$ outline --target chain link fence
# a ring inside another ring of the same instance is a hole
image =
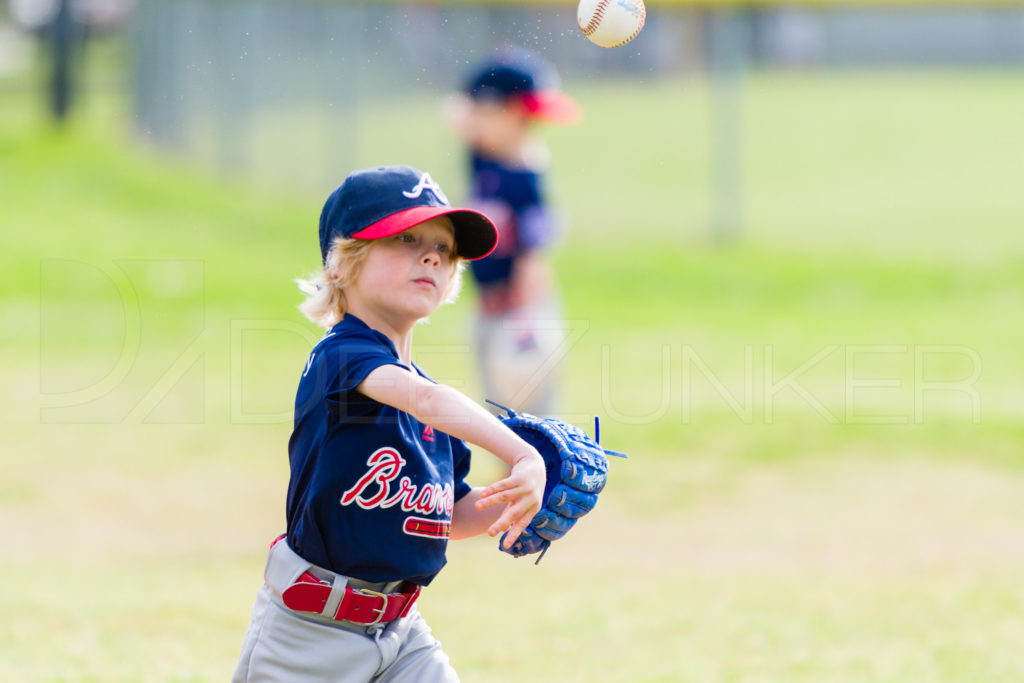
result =
[[[754,64],[797,66],[946,65],[1018,65],[1024,63],[1024,9],[1013,7],[834,7],[712,11],[679,4],[650,4],[646,29],[626,47],[606,51],[590,44],[577,30],[574,3],[512,5],[291,0],[138,0],[133,31],[135,121],[140,134],[152,142],[232,172],[292,185],[321,187],[368,159],[379,159],[401,143],[408,149],[445,144],[429,131],[439,129],[442,97],[456,89],[469,68],[498,46],[512,42],[545,54],[560,70],[567,87],[628,74],[633,81],[668,79],[709,70],[719,75]],[[422,109],[423,130],[388,129],[389,113],[412,107]],[[715,60],[724,60],[725,69],[715,69]]]

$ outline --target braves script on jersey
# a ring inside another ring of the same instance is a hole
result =
[[[420,422],[407,413],[374,401],[355,389],[375,368],[388,364],[404,366],[389,339],[348,313],[313,349],[300,380],[296,398],[294,431],[288,445],[292,469],[287,501],[288,543],[298,554],[314,564],[345,575],[371,581],[408,580],[425,586],[445,564],[445,552],[454,503],[471,489],[464,481],[470,465],[470,453],[465,443]],[[415,366],[409,369],[427,377]]]

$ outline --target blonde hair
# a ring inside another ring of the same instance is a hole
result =
[[[378,240],[337,237],[328,252],[325,264],[321,270],[312,274],[308,278],[295,280],[299,288],[307,297],[297,308],[312,322],[329,329],[342,319],[348,308],[344,290],[356,281],[367,256]],[[456,301],[461,288],[464,263],[454,251],[451,260],[451,275],[442,303],[452,303]]]

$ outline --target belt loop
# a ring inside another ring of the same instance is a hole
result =
[[[333,578],[332,588],[329,596],[321,612],[322,616],[332,619],[334,619],[338,609],[346,593],[348,577],[340,574],[335,574]]]
[[[414,603],[417,601],[421,591],[421,585],[416,584],[414,589],[399,616],[400,619],[406,617]]]
[[[305,571],[310,567],[310,563],[306,561],[295,553],[288,545],[286,539],[274,543],[269,552],[264,574],[266,583],[278,594],[282,594],[285,589],[289,586]]]

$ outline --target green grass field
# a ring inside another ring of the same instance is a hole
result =
[[[545,131],[556,160],[557,198],[574,226],[556,256],[575,342],[566,360],[565,415],[582,426],[600,414],[605,444],[630,451],[629,461],[615,461],[601,505],[537,565],[507,558],[486,538],[453,543],[448,567],[424,595],[421,607],[465,681],[951,682],[1012,681],[1024,679],[1024,561],[1021,381],[1024,376],[1024,194],[1020,193],[1024,92],[1018,72],[754,73],[744,86],[744,231],[734,244],[716,247],[709,233],[710,104],[704,82],[582,84],[577,93],[588,117],[574,129]],[[234,667],[269,541],[282,529],[289,413],[297,374],[318,332],[302,321],[292,280],[318,265],[313,235],[322,196],[219,177],[136,144],[114,97],[88,97],[73,127],[54,132],[22,85],[0,89],[0,203],[5,245],[2,257],[3,428],[0,437],[0,681],[225,681]],[[469,346],[473,292],[417,331],[417,358],[435,377],[478,395]],[[429,169],[447,186],[459,188],[457,159],[442,133],[434,144],[411,147],[409,162]],[[393,158],[407,141],[381,138],[384,116],[366,116],[362,154]],[[494,475],[493,458],[478,452],[476,482]]]

